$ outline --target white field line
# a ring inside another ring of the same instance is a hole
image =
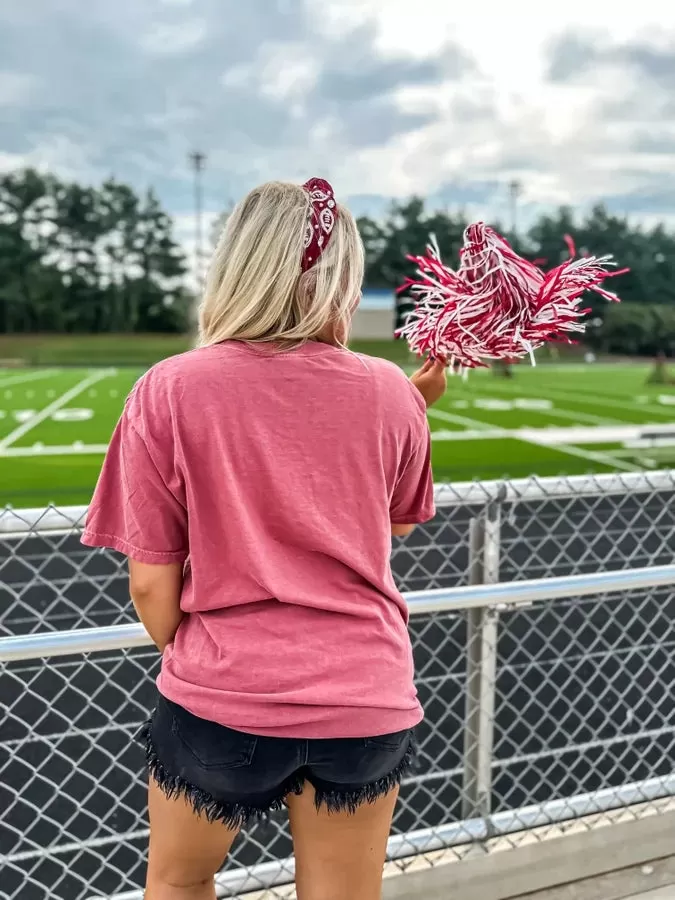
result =
[[[624,446],[624,447],[611,450],[611,454],[620,457],[634,458],[643,455],[647,452],[656,456],[662,456],[665,458],[671,458],[673,454],[673,447],[665,447],[651,446],[637,447],[633,449]]]
[[[491,439],[518,438],[518,431],[509,431],[497,428],[487,430],[480,429],[476,430],[469,429],[464,431],[436,430],[431,432],[432,441],[438,441],[447,442]]]
[[[541,409],[530,408],[523,406],[516,406],[515,403],[518,399],[528,399],[524,398],[513,397],[514,405],[511,410],[503,410],[506,412],[512,413],[517,411],[526,412],[530,412],[539,415],[568,420],[577,423],[584,423],[603,426],[620,425],[624,425],[626,421],[613,418],[598,416],[594,414],[580,412],[564,409],[546,409],[542,407]],[[538,396],[532,396],[532,399],[549,399]],[[480,395],[475,398],[477,400],[488,398]],[[497,389],[505,390],[500,385]]]
[[[50,369],[48,370],[43,370],[39,372],[25,373],[22,375],[18,375],[6,377],[0,377],[0,389],[16,384],[24,383],[49,377],[59,374],[59,369]]]
[[[641,387],[633,388],[629,391],[624,390],[608,389],[603,384],[602,391],[602,397],[606,396],[620,400],[628,400],[630,403],[630,397],[636,394],[642,394],[650,388],[655,389],[661,389],[660,393],[671,393],[675,396],[673,392],[668,390],[669,385],[651,385],[643,384]],[[586,395],[597,396],[597,392],[592,386],[585,382],[583,385],[574,385],[574,390]],[[552,384],[552,389],[556,390],[556,385]],[[543,383],[543,389],[546,390],[546,383]]]
[[[576,440],[581,443],[594,441],[600,443],[634,438],[640,435],[641,426],[630,425],[617,427],[555,428],[524,428],[512,430],[501,429],[477,430],[466,432],[438,431],[432,433],[432,441],[452,441],[498,439],[510,438],[527,444],[556,449],[566,454],[625,471],[642,471],[640,466],[620,460],[610,452],[596,451],[583,447],[575,446],[568,441]]]
[[[553,363],[541,361],[537,366],[533,367],[528,366],[528,370],[535,369],[540,372],[557,371],[568,371],[592,373],[596,369],[609,370],[613,370],[629,368],[645,368],[646,371],[649,367],[649,362],[630,362],[626,361],[614,362],[601,362],[587,363],[583,362],[575,363]]]
[[[103,455],[107,452],[108,444],[98,444],[84,445],[55,445],[24,447],[0,447],[0,458],[13,457],[11,458],[34,457],[50,456],[59,455]]]
[[[672,420],[673,413],[664,407],[645,405],[627,402],[622,402],[612,399],[601,393],[595,396],[584,397],[579,395],[563,391],[557,388],[542,387],[537,389],[535,385],[530,388],[526,387],[522,390],[519,385],[519,391],[532,396],[541,397],[542,393],[550,395],[550,399],[559,399],[583,405],[603,406],[608,408],[628,410],[633,413],[647,412],[667,416]],[[502,385],[495,385],[494,390],[506,392],[513,396],[513,387],[506,388]]]
[[[466,427],[473,430],[486,431],[493,431],[495,426],[487,424],[479,420],[446,412],[446,411],[432,408],[427,411],[429,416],[437,419]]]
[[[652,415],[665,416],[668,420],[672,421],[673,415],[666,407],[654,405],[645,405],[628,402],[623,402],[613,399],[602,394],[594,397],[591,395],[587,398],[575,394],[565,393],[557,389],[548,389],[554,400],[556,396],[561,399],[585,405],[599,405],[607,408],[624,410],[634,413],[639,413],[646,412]]]
[[[436,440],[464,440],[510,438],[550,446],[569,443],[580,444],[617,443],[646,439],[654,426],[630,424],[615,426],[546,427],[507,429],[493,428],[488,430],[462,431],[432,431],[432,438]],[[661,440],[675,440],[675,422],[658,426]]]
[[[13,431],[0,441],[0,451],[2,451],[46,419],[54,412],[64,406],[71,400],[96,383],[117,372],[113,369],[106,369],[91,374],[49,404],[25,422],[20,425]]]
[[[599,425],[617,425],[624,424],[619,420],[605,417],[597,416],[593,414],[572,411],[564,409],[553,409],[545,410],[541,409],[541,414],[549,417],[564,419],[570,421]]]
[[[642,471],[642,467],[629,463],[620,460],[608,453],[583,449],[579,447],[563,443],[559,443],[551,444],[534,440],[530,437],[526,442],[539,445],[539,446],[552,447],[557,450],[572,456],[610,466],[616,469],[620,469],[633,472],[638,471]]]

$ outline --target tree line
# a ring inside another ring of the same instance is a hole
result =
[[[192,300],[185,288],[186,262],[182,251],[173,236],[173,221],[151,190],[140,196],[131,187],[112,178],[97,187],[62,181],[55,176],[28,169],[7,173],[0,178],[0,333],[82,333],[171,332],[186,330]]]
[[[514,234],[498,222],[491,223],[496,230],[507,236],[518,253],[529,259],[544,260],[543,267],[554,267],[570,256],[563,236],[572,235],[579,253],[596,255],[612,254],[621,268],[629,267],[630,271],[608,284],[623,299],[620,304],[609,303],[590,292],[586,303],[592,310],[584,342],[602,352],[636,355],[675,355],[675,233],[660,225],[647,229],[611,213],[602,205],[597,205],[585,216],[576,215],[573,209],[565,207],[541,216],[526,233]],[[389,288],[401,284],[405,277],[414,273],[414,266],[406,258],[407,253],[418,253],[425,247],[430,233],[435,234],[443,260],[452,266],[456,266],[467,219],[461,211],[428,210],[423,199],[414,197],[406,201],[393,204],[387,217],[382,222],[363,216],[358,223],[366,248],[366,285],[373,288]],[[399,325],[411,307],[407,296],[397,298],[397,320]]]
[[[28,168],[0,175],[0,333],[92,333],[185,332],[190,326],[195,299],[188,286],[188,262],[173,233],[173,221],[152,190],[142,194],[112,177],[98,186],[82,185]],[[526,232],[512,235],[497,222],[490,224],[510,238],[518,253],[556,265],[568,256],[564,235],[572,235],[580,251],[598,255],[612,253],[620,265],[631,269],[613,284],[624,303],[609,305],[591,293],[589,303],[593,308],[587,343],[603,351],[636,354],[675,354],[675,234],[662,225],[646,229],[598,205],[583,217],[566,207],[541,216]],[[461,210],[429,209],[422,198],[393,203],[382,220],[362,216],[357,222],[366,248],[366,287],[395,290],[413,269],[405,254],[422,252],[430,233],[435,233],[444,260],[455,265],[467,220]],[[404,296],[396,301],[399,321],[410,307]]]

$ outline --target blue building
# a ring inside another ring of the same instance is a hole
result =
[[[388,310],[393,311],[395,307],[395,296],[394,291],[387,289],[364,289],[362,295],[361,308],[365,310]]]

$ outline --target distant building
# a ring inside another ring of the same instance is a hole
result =
[[[395,296],[393,290],[365,289],[358,309],[354,317],[352,328],[352,337],[358,339],[393,339],[395,312]]]
[[[364,289],[362,293],[362,297],[360,305],[362,309],[394,310],[395,304],[395,295],[393,291],[386,289]]]

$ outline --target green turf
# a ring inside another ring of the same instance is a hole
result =
[[[3,360],[30,366],[99,366],[106,365],[147,367],[168,356],[183,352],[193,346],[194,340],[191,336],[154,334],[105,335],[0,335],[0,367]],[[403,365],[411,359],[404,341],[384,340],[353,341],[353,348],[357,351],[372,355],[386,357]]]
[[[555,448],[526,445],[514,439],[507,438],[498,440],[473,440],[460,443],[434,443],[433,460],[435,481],[469,481],[477,477],[488,479],[526,477],[535,473],[539,475],[580,474],[588,472],[590,467],[594,472],[613,471],[612,466],[595,463],[589,467],[588,460],[571,457]]]
[[[647,449],[624,446],[625,437],[615,434],[616,428],[647,423],[656,428],[675,423],[675,387],[646,386],[649,365],[583,365],[518,367],[512,380],[498,378],[488,371],[472,372],[467,380],[451,378],[447,394],[430,413],[435,479],[459,482],[472,479],[633,470],[675,464],[673,447]],[[56,367],[0,369],[0,505],[41,506],[49,502],[82,504],[88,502],[101,464],[103,451],[122,408],[124,397],[146,366],[116,369]],[[605,427],[597,444],[595,427]],[[360,348],[378,352],[378,343]]]
[[[0,458],[0,508],[7,504],[22,508],[43,507],[48,504],[61,505],[83,505],[88,503],[102,463],[102,455],[83,455],[77,457],[61,456],[30,458]]]

